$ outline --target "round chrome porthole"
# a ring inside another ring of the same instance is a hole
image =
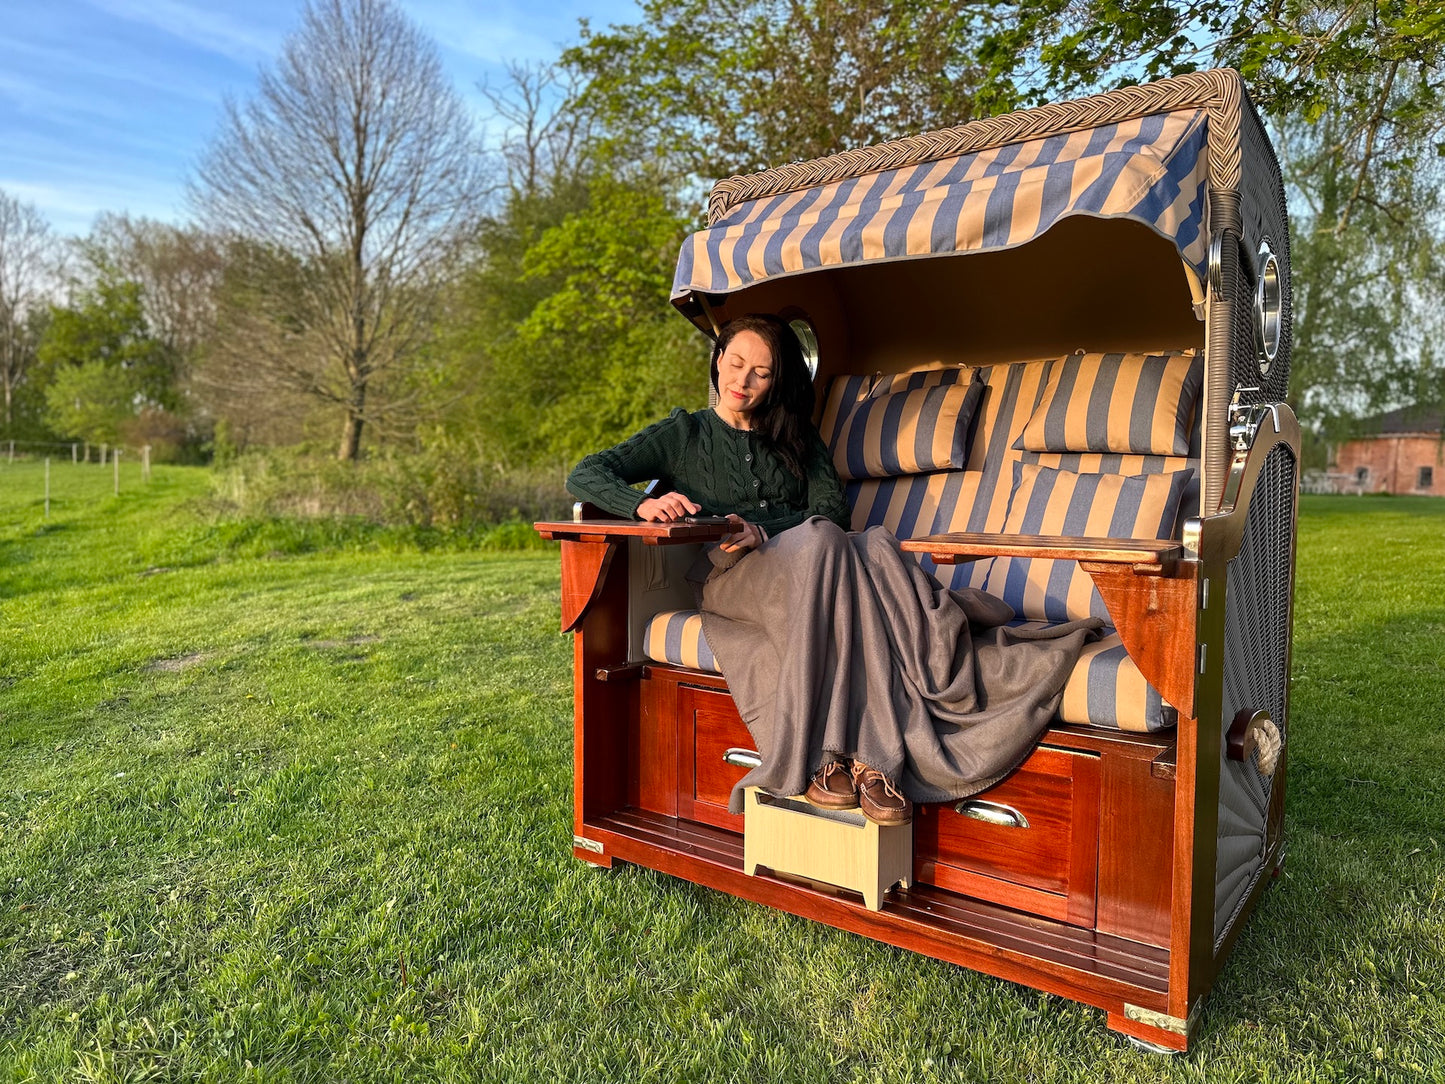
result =
[[[807,366],[810,377],[816,377],[819,360],[819,349],[816,334],[812,326],[806,319],[798,318],[789,321],[789,326],[798,340],[804,361]]]
[[[1254,302],[1254,313],[1260,375],[1267,375],[1278,353],[1281,338],[1282,286],[1281,264],[1267,241],[1260,244],[1256,269],[1256,284]]]

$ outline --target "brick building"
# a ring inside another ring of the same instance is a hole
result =
[[[1445,430],[1440,412],[1408,408],[1390,412],[1371,420],[1368,434],[1337,445],[1332,458],[1330,474],[1337,492],[1445,496]]]

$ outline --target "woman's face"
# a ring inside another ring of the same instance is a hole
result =
[[[739,415],[747,415],[763,405],[775,379],[775,369],[770,351],[764,339],[753,331],[741,331],[732,338],[718,362],[718,384],[719,402],[725,409]]]

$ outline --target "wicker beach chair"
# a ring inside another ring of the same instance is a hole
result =
[[[1108,634],[1079,661],[1056,722],[1018,771],[974,800],[919,808],[912,829],[912,871],[870,907],[858,890],[744,860],[744,819],[727,813],[728,791],[757,758],[707,646],[682,572],[714,527],[631,523],[587,515],[537,528],[562,542],[562,626],[575,633],[575,856],[600,866],[631,862],[1105,1009],[1109,1027],[1161,1048],[1184,1050],[1241,926],[1281,861],[1299,432],[1284,399],[1290,361],[1290,274],[1286,213],[1278,163],[1237,73],[1221,69],[1031,110],[717,183],[706,227],[682,245],[672,303],[705,334],[742,312],[773,311],[792,321],[815,358],[820,428],[845,476],[856,528],[885,523],[943,579],[1003,596],[1026,623],[1102,615]],[[970,416],[947,413],[966,386],[983,385]]]

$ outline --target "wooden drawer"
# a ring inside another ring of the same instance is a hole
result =
[[[731,696],[724,692],[681,686],[678,690],[678,816],[742,832],[744,816],[728,814],[727,805],[733,787],[750,769],[746,763],[729,763],[740,759],[738,754],[756,756],[753,739],[737,712]]]
[[[1092,928],[1095,919],[1099,818],[1099,756],[1041,745],[1016,771],[992,788],[960,802],[919,806],[915,813],[915,879],[985,900]]]

